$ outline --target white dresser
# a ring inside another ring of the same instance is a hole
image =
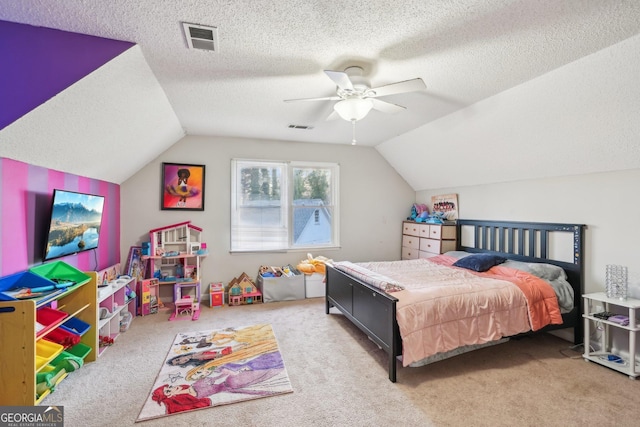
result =
[[[418,223],[411,221],[403,221],[402,250],[401,259],[409,259],[426,258],[450,251],[456,250],[456,225],[445,225]]]

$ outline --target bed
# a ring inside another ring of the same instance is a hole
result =
[[[437,360],[464,351],[496,343],[516,335],[568,328],[573,328],[573,340],[576,345],[582,342],[581,296],[583,292],[584,225],[573,224],[492,221],[476,220],[457,220],[458,241],[456,251],[429,259],[368,263],[337,262],[327,265],[326,288],[326,315],[334,307],[388,354],[388,373],[390,381],[395,382],[398,355],[404,366],[421,366],[420,354],[408,349],[416,346],[415,332],[422,326],[409,330],[407,325],[423,322],[437,310],[460,311],[460,318],[474,310],[460,301],[467,297],[461,293],[448,303],[438,306],[412,306],[414,297],[424,299],[420,304],[435,304],[418,295],[428,292],[421,287],[434,286],[449,292],[449,288],[432,283],[418,284],[418,270],[437,270],[423,275],[435,281],[437,277],[452,276],[454,280],[474,280],[473,284],[460,285],[474,288],[467,293],[475,298],[475,292],[481,284],[474,281],[483,281],[482,286],[496,289],[496,297],[486,290],[488,300],[508,300],[507,304],[512,304],[513,318],[508,312],[501,323],[499,316],[492,312],[489,323],[500,323],[497,331],[483,332],[482,343],[450,348],[451,342],[443,346],[432,341],[452,341],[435,335],[433,330],[418,334],[418,345],[425,348],[424,360]],[[502,278],[499,274],[516,276],[526,283],[542,280],[545,293],[534,303],[531,297],[517,296],[513,285],[500,283],[512,279]],[[480,273],[451,265],[459,259],[486,259],[492,257],[507,260]],[[555,284],[552,288],[544,274],[538,274],[539,267],[563,271],[570,295],[562,302]],[[548,318],[535,320],[539,313],[531,311],[542,304]],[[471,335],[477,331],[465,332],[463,321],[454,334]],[[551,301],[548,288],[555,292],[558,302]],[[475,329],[484,321],[475,319],[470,325]],[[522,317],[527,317],[527,325],[523,328]],[[503,309],[496,308],[495,313],[502,313]],[[486,276],[471,279],[470,276]],[[501,292],[509,292],[507,297]]]

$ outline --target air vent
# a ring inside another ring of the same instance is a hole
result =
[[[308,130],[313,129],[313,126],[299,125],[298,125],[291,124],[287,126],[291,129],[297,129]]]
[[[195,24],[183,23],[183,27],[187,43],[190,49],[197,49],[211,51],[219,51],[217,27],[204,26]]]

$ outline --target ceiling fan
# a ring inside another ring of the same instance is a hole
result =
[[[310,101],[339,101],[334,104],[334,111],[326,118],[330,121],[339,117],[352,123],[353,127],[353,135],[352,144],[356,144],[355,131],[355,122],[364,118],[373,109],[386,113],[395,113],[406,109],[406,107],[378,99],[385,96],[418,91],[426,89],[425,83],[419,78],[393,83],[378,87],[371,88],[363,77],[363,69],[358,66],[351,66],[342,71],[325,70],[325,74],[336,84],[336,95],[327,97],[295,99],[284,100],[287,102]]]
[[[363,119],[373,109],[387,113],[393,113],[407,109],[405,107],[378,99],[381,97],[403,93],[418,91],[426,89],[424,82],[419,78],[393,83],[379,87],[371,88],[363,77],[363,69],[358,66],[351,66],[342,71],[325,70],[325,74],[337,85],[336,95],[327,97],[295,99],[285,100],[285,102],[310,101],[338,101],[334,106],[334,110],[327,120],[334,119],[340,117],[345,120],[353,122]]]

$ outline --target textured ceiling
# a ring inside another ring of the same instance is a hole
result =
[[[187,134],[249,137],[316,142],[350,143],[351,125],[344,121],[324,121],[332,109],[332,102],[285,104],[283,99],[330,96],[336,88],[322,70],[341,70],[352,64],[363,65],[366,77],[373,86],[420,77],[426,82],[427,91],[391,96],[384,99],[408,107],[397,115],[373,111],[356,126],[359,145],[375,145],[637,34],[640,26],[640,1],[568,0],[504,0],[458,1],[426,0],[394,2],[365,0],[333,1],[173,0],[134,2],[126,0],[104,1],[99,0],[69,1],[25,0],[1,6],[0,19],[137,43]],[[188,50],[180,24],[186,22],[219,27],[219,52]],[[288,129],[289,124],[314,126],[312,130]]]

